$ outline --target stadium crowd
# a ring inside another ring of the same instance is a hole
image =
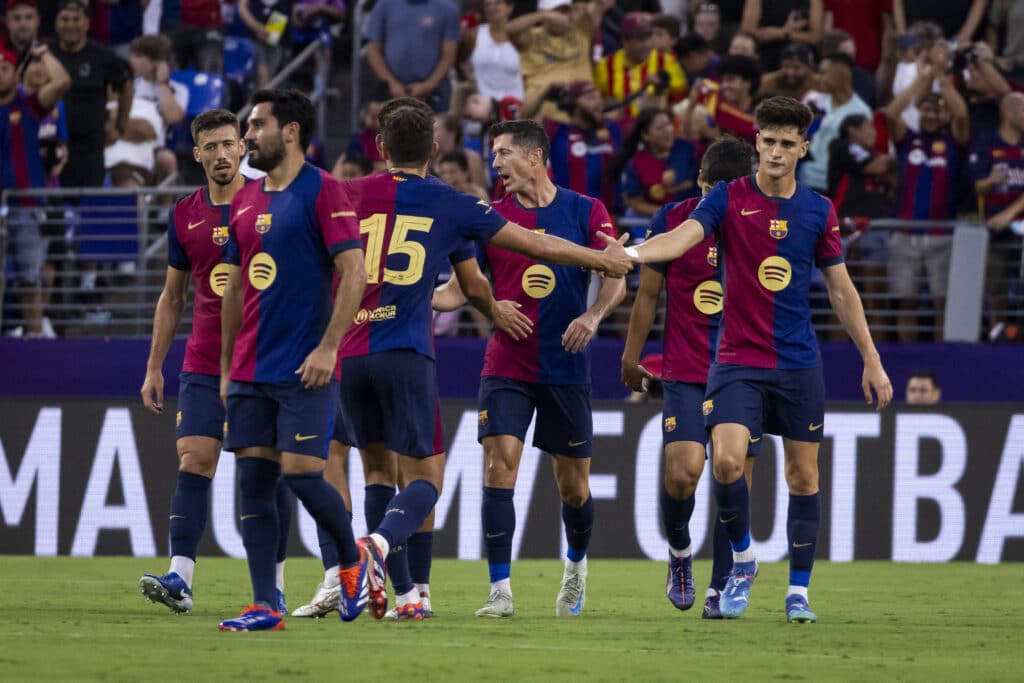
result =
[[[372,84],[362,105],[361,125],[335,164],[324,157],[325,141],[313,138],[309,158],[343,180],[383,167],[374,143],[377,111],[391,97],[412,96],[427,102],[436,113],[436,134],[441,150],[431,169],[449,185],[482,198],[502,196],[504,179],[491,168],[489,127],[502,120],[531,117],[543,122],[551,140],[550,174],[555,183],[601,200],[636,243],[643,241],[648,220],[664,204],[698,195],[696,177],[705,147],[725,135],[754,140],[754,109],[764,97],[782,93],[801,100],[815,111],[810,151],[797,172],[801,182],[832,198],[841,221],[846,249],[871,319],[889,307],[901,310],[893,340],[917,341],[918,294],[926,293],[937,316],[933,339],[940,340],[953,237],[944,223],[958,219],[984,220],[991,232],[986,284],[989,338],[1005,337],[1020,285],[1024,190],[1024,0],[771,0],[726,0],[717,4],[669,0],[463,0],[372,0],[363,7],[364,68]],[[296,52],[317,43],[317,59],[325,66],[356,14],[341,0],[220,3],[216,0],[7,0],[0,63],[0,188],[145,186],[179,173],[187,179],[199,169],[192,161],[189,99],[206,96],[202,82],[223,75],[223,102],[235,110]],[[52,335],[39,283],[53,283],[53,259],[67,241],[39,226],[39,206],[19,205],[9,208],[10,279],[21,285],[26,335]],[[915,228],[869,229],[872,219],[890,218],[922,221]],[[437,334],[456,333],[459,312],[438,317]],[[83,290],[95,288],[97,264],[82,274]],[[327,86],[319,75],[308,84],[314,92]]]

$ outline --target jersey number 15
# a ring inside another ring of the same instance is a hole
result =
[[[422,278],[426,259],[426,250],[423,245],[408,238],[411,231],[429,233],[434,219],[407,215],[395,215],[393,229],[387,247],[387,257],[399,254],[408,256],[408,264],[405,269],[397,270],[384,267],[381,278],[381,258],[384,247],[388,213],[377,213],[360,220],[360,234],[367,234],[365,250],[365,265],[368,283],[376,284],[381,282],[398,285],[414,285]]]

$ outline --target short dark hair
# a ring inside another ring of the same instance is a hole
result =
[[[721,181],[730,182],[738,178],[748,176],[753,173],[753,162],[754,150],[747,142],[732,136],[726,136],[707,147],[701,165],[701,176],[704,182],[713,185]]]
[[[932,371],[919,369],[912,372],[908,378],[908,382],[912,379],[917,378],[930,380],[935,389],[942,389],[936,374]]]
[[[310,143],[316,123],[316,110],[311,100],[303,93],[295,89],[284,90],[276,89],[266,89],[255,92],[250,101],[253,107],[262,103],[271,103],[271,113],[277,121],[279,126],[283,127],[291,123],[297,123],[299,127],[299,140],[303,153]]]
[[[839,131],[839,136],[841,140],[849,140],[849,131],[853,128],[858,128],[869,120],[868,115],[856,113],[854,114],[850,114],[843,118],[840,124]]]
[[[822,60],[823,62],[827,60],[833,63],[841,64],[847,68],[852,72],[854,68],[855,64],[854,60],[847,53],[836,51],[830,53],[826,53]]]
[[[821,54],[828,55],[839,50],[840,45],[845,42],[853,39],[852,35],[846,31],[841,29],[833,29],[824,32],[821,44]]]
[[[730,75],[736,76],[751,83],[751,95],[756,94],[759,88],[762,73],[759,63],[755,58],[745,55],[724,55],[718,63],[717,70],[720,78]]]
[[[240,134],[239,126],[239,122],[235,114],[226,109],[220,108],[203,112],[194,119],[191,124],[191,133],[194,141],[198,144],[199,133],[227,126],[231,126],[235,130],[236,134]]]
[[[652,30],[654,28],[665,30],[673,38],[679,38],[682,28],[682,24],[679,18],[669,14],[655,14],[651,21]]]
[[[692,54],[702,54],[712,51],[712,46],[704,37],[695,32],[691,32],[679,39],[676,47],[676,51],[680,58],[684,58]]]
[[[141,35],[130,42],[130,52],[147,58],[153,61],[169,61],[171,54],[171,42],[166,36],[159,34]]]
[[[443,154],[438,160],[437,164],[448,163],[455,163],[464,172],[468,172],[468,158],[463,150],[456,149]]]
[[[758,129],[795,127],[801,137],[805,136],[813,120],[813,115],[810,109],[799,101],[785,96],[774,96],[766,99],[756,108],[755,118]]]
[[[550,153],[550,143],[546,132],[543,126],[534,120],[515,120],[500,122],[490,127],[489,134],[492,140],[502,135],[511,135],[513,144],[522,148],[529,152],[535,149],[540,149],[542,153],[542,162],[547,163]]]
[[[403,97],[390,100],[383,107],[378,116],[379,132],[394,164],[421,166],[429,161],[434,140],[434,111],[422,101],[412,97]]]

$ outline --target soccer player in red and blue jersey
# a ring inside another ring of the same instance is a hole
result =
[[[222,307],[221,395],[227,398],[226,449],[236,453],[239,475],[241,527],[253,586],[253,603],[236,618],[221,622],[221,630],[280,630],[285,626],[275,600],[274,557],[279,539],[278,516],[273,497],[279,478],[285,482],[338,549],[341,587],[340,615],[344,621],[353,621],[367,604],[369,557],[355,542],[342,497],[322,476],[336,412],[336,386],[331,385],[341,341],[352,322],[367,282],[354,210],[342,184],[303,159],[315,125],[316,111],[309,99],[297,91],[262,90],[253,95],[246,138],[252,166],[267,173],[264,179],[239,189],[231,205],[227,278]],[[336,268],[341,279],[332,306],[332,279]]]
[[[662,289],[667,291],[662,377],[664,390],[663,435],[665,458],[665,481],[659,495],[662,520],[669,540],[669,562],[666,595],[677,609],[689,610],[695,599],[689,522],[694,508],[694,493],[704,468],[708,438],[701,411],[709,371],[717,345],[723,300],[717,245],[713,236],[670,263],[649,263],[642,268],[622,360],[622,381],[635,391],[645,391],[650,374],[638,362],[654,319]],[[720,181],[728,182],[752,174],[752,147],[736,138],[727,138],[711,144],[704,155],[698,181],[703,194]],[[732,551],[724,527],[718,522],[714,530],[712,575],[701,618],[720,619],[719,598],[732,564]],[[698,204],[698,197],[666,205],[652,218],[647,237],[657,236],[682,224]],[[752,435],[749,456],[758,454],[761,434]],[[752,473],[753,457],[746,458],[745,475],[749,483]]]
[[[444,461],[431,327],[431,298],[439,269],[465,240],[489,243],[547,261],[586,267],[620,277],[633,266],[621,249],[598,252],[552,236],[526,230],[500,216],[486,201],[458,192],[425,173],[437,146],[433,136],[433,113],[421,100],[401,97],[386,104],[381,111],[378,144],[390,170],[351,182],[350,187],[364,241],[368,286],[354,323],[342,345],[342,414],[348,432],[369,466],[384,467],[391,451],[398,454],[398,480],[405,486],[391,501],[380,524],[361,544],[372,551],[375,565],[371,577],[371,605],[376,617],[386,612],[384,558],[420,527],[437,500],[443,479]],[[415,604],[417,595],[405,596]]]
[[[168,229],[168,267],[164,287],[155,310],[150,354],[141,394],[146,408],[157,414],[163,413],[163,364],[184,308],[190,278],[194,294],[193,325],[180,378],[176,431],[179,470],[169,518],[170,566],[168,573],[161,576],[146,574],[139,580],[140,590],[150,601],[163,603],[175,612],[189,612],[193,603],[192,585],[197,546],[206,525],[211,480],[217,468],[223,436],[225,409],[220,397],[221,303],[228,266],[222,262],[227,248],[230,204],[237,191],[247,182],[238,170],[243,148],[237,118],[229,111],[218,109],[201,114],[192,122],[195,160],[202,164],[208,184],[178,202],[171,211]],[[280,485],[275,497],[281,525],[281,537],[277,553],[277,605],[283,606],[283,567],[291,518],[291,495]]]
[[[870,335],[859,296],[843,264],[838,221],[829,200],[795,181],[796,162],[808,152],[806,133],[814,117],[806,106],[788,97],[771,97],[757,109],[759,167],[756,175],[717,185],[679,227],[627,250],[639,263],[672,261],[714,234],[725,270],[723,318],[715,363],[711,367],[703,410],[713,443],[713,492],[733,549],[734,564],[721,597],[720,609],[725,618],[739,617],[746,608],[758,566],[750,543],[749,494],[743,467],[751,438],[762,432],[783,436],[787,482],[790,493],[787,528],[790,553],[790,577],[786,600],[787,622],[816,622],[807,598],[820,515],[817,459],[824,421],[824,385],[820,355],[811,320],[809,285],[814,266],[820,267],[834,310],[865,360],[862,387],[867,403],[875,392],[880,410],[892,400],[892,387]]]

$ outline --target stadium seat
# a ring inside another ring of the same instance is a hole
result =
[[[254,76],[256,47],[253,40],[242,37],[229,36],[225,38],[224,69],[225,76],[243,86]]]
[[[75,229],[79,258],[84,262],[117,263],[135,261],[138,257],[137,197],[129,195],[111,195],[109,196],[86,196],[82,197],[76,211],[77,224]],[[125,239],[110,239],[123,236]]]
[[[221,106],[224,92],[224,81],[222,77],[216,74],[186,70],[171,72],[171,79],[186,84],[189,90],[189,101],[186,113],[187,117],[191,118],[205,111]]]

